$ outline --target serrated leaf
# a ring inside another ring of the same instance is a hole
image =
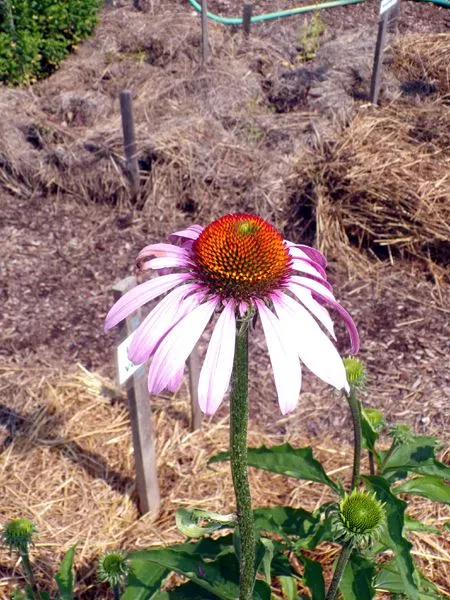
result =
[[[403,584],[401,576],[395,566],[391,561],[383,564],[375,578],[375,588],[379,591],[389,592],[393,594],[403,594]],[[420,591],[418,596],[419,600],[443,600],[443,598],[438,592],[436,586],[431,582],[426,579],[423,575],[419,574]]]
[[[396,494],[403,493],[418,495],[440,503],[450,504],[450,485],[444,482],[440,477],[434,476],[423,476],[414,478],[402,483],[394,488],[392,489]]]
[[[55,580],[57,584],[60,596],[62,600],[73,600],[73,589],[74,585],[73,566],[73,562],[76,546],[72,546],[66,553],[63,558],[58,571],[55,576]]]
[[[321,564],[318,562],[303,555],[299,557],[304,565],[303,582],[306,587],[308,587],[311,593],[312,600],[325,600],[325,585],[323,577],[323,570]]]
[[[407,471],[425,475],[433,475],[450,480],[450,467],[436,460],[435,455],[435,451],[439,441],[436,438],[427,436],[417,436],[412,440],[394,447],[392,451],[388,453],[380,471],[382,474],[394,471]]]
[[[283,597],[287,600],[297,600],[298,592],[298,588],[297,581],[295,578],[288,576],[279,576],[278,579],[283,593]]]
[[[276,446],[269,447],[263,446],[256,448],[248,448],[248,465],[291,477],[297,479],[317,482],[328,486],[339,495],[340,489],[338,485],[328,477],[323,467],[319,461],[314,458],[311,447],[297,448],[293,448],[290,444],[287,443]],[[208,464],[229,460],[229,452],[223,452],[214,456],[209,459]]]
[[[375,593],[373,585],[373,580],[375,572],[375,564],[357,552],[352,552],[343,574],[339,587],[344,600],[373,600]]]
[[[191,538],[199,538],[205,535],[224,528],[230,528],[236,523],[236,516],[233,514],[224,515],[196,509],[191,509],[179,508],[176,513],[176,525],[180,532]],[[198,525],[202,521],[207,521],[208,524]]]
[[[404,515],[406,503],[397,498],[391,491],[388,483],[383,477],[377,476],[369,476],[364,478],[368,485],[375,493],[378,499],[385,503],[385,508],[387,520],[387,542],[389,546],[394,552],[394,560],[402,579],[403,585],[403,593],[412,600],[418,600],[418,596],[417,577],[412,557],[410,552],[412,545],[408,540],[403,537],[404,519]]]

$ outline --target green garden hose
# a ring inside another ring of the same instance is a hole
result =
[[[325,9],[363,2],[364,0],[332,0],[332,1],[289,9],[275,12],[252,16],[251,21],[253,23],[272,20]],[[241,25],[243,21],[242,17],[223,17],[207,11],[208,18],[219,23],[227,25]],[[420,0],[426,2],[430,2],[441,7],[450,8],[450,0]],[[195,0],[189,0],[189,3],[194,7],[197,12],[201,12],[201,5]]]

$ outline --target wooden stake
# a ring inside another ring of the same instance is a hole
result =
[[[207,62],[209,53],[208,34],[208,28],[207,5],[207,0],[201,0],[201,37],[202,59],[202,68],[204,68]]]
[[[131,92],[127,90],[124,90],[119,93],[120,106],[124,141],[124,150],[127,168],[131,183],[131,199],[136,200],[139,193],[139,172],[136,151],[136,146]]]
[[[157,473],[155,447],[152,426],[152,416],[150,400],[147,388],[146,374],[147,369],[142,365],[128,381],[127,390],[128,407],[132,431],[136,476],[136,483],[139,500],[139,507],[141,514],[152,512],[156,515],[160,507],[160,496]],[[140,310],[123,321],[119,328],[119,343],[128,337],[137,327],[141,320]],[[129,290],[136,286],[136,277],[130,276],[116,283],[113,287],[114,300],[116,301]]]
[[[189,387],[191,402],[191,430],[194,431],[201,428],[202,415],[198,401],[198,388],[200,365],[199,356],[197,347],[194,347],[194,349],[187,361],[189,373]]]
[[[378,33],[375,52],[371,84],[370,100],[374,104],[378,104],[379,93],[381,81],[381,70],[383,59],[383,55],[386,37],[387,23],[387,13],[385,13],[379,22],[378,27]]]
[[[249,37],[251,27],[251,23],[252,11],[253,7],[252,3],[244,3],[243,8],[243,30],[245,35]]]

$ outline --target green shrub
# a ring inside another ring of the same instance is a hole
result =
[[[91,33],[96,23],[100,0],[0,0],[0,81],[13,85],[29,84],[52,73],[67,54],[77,43]]]

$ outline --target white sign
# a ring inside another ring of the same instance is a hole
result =
[[[399,0],[381,0],[380,8],[380,12],[379,14],[381,15],[393,7],[397,4]]]
[[[141,365],[137,365],[130,361],[128,357],[128,351],[135,333],[136,332],[132,332],[117,348],[118,381],[119,385],[123,385],[136,371]]]

